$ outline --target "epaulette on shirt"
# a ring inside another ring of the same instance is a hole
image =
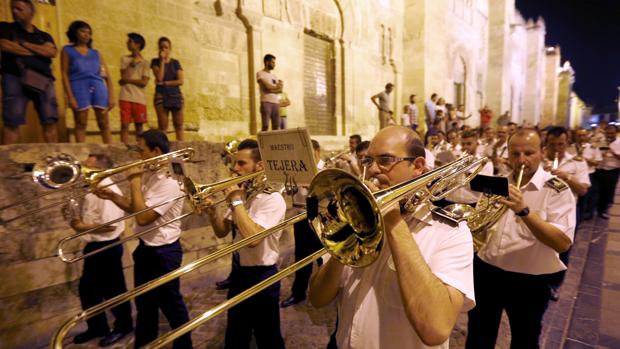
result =
[[[569,186],[563,181],[557,177],[552,177],[552,178],[545,182],[545,184],[553,189],[558,193],[563,191],[569,188]]]
[[[437,207],[431,210],[434,219],[440,221],[453,227],[457,227],[460,221],[464,220],[464,216],[458,213],[446,210],[440,207]]]

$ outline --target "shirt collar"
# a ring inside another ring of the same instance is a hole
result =
[[[544,185],[546,181],[549,178],[546,178],[544,169],[539,165],[538,169],[537,170],[530,180],[526,185],[522,186],[526,188],[533,185],[536,190],[540,190]],[[514,181],[512,173],[509,177],[509,183],[514,184]]]

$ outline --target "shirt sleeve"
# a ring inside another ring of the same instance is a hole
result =
[[[589,186],[591,186],[588,169],[587,163],[584,161],[578,161],[577,164],[577,171],[576,176],[579,183],[585,183]]]
[[[545,188],[545,190],[549,190],[551,193],[546,203],[546,213],[547,217],[542,217],[545,221],[560,229],[573,242],[576,223],[576,202],[571,190],[568,189],[558,192],[550,188]]]
[[[444,283],[458,290],[465,295],[465,299],[462,311],[466,311],[472,309],[475,304],[474,284],[473,275],[473,244],[471,234],[467,226],[466,222],[461,222],[458,227],[445,232],[446,236],[441,243],[438,249],[434,252],[432,257],[429,261],[429,266],[435,276],[436,276]]]
[[[152,68],[157,66],[158,67],[160,66],[159,59],[157,58],[153,58],[151,61],[150,67]]]
[[[53,38],[49,33],[45,32],[41,32],[42,34],[43,43],[50,43],[55,46],[56,46]]]
[[[175,71],[183,70],[182,66],[181,65],[180,61],[179,61],[175,59],[173,60],[173,64]]]
[[[255,223],[266,229],[268,229],[278,224],[284,217],[286,210],[286,204],[280,193],[273,193],[265,196],[260,199],[257,198],[255,202],[252,205],[252,210],[250,210],[249,215]]]
[[[129,61],[126,56],[122,56],[120,60],[120,68],[121,70],[125,70],[129,65]]]

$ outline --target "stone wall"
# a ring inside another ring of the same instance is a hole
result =
[[[82,263],[66,264],[56,257],[57,242],[63,237],[74,233],[63,219],[58,206],[53,208],[4,225],[0,225],[0,274],[2,278],[0,285],[0,341],[2,348],[30,348],[43,346],[64,321],[79,312],[80,306],[77,294],[77,285]],[[92,144],[24,144],[0,147],[0,195],[3,199],[1,206],[42,193],[43,189],[33,182],[29,173],[23,169],[49,155],[64,152],[83,160],[89,153],[106,152],[117,163],[126,163],[136,158],[123,146],[107,146]],[[185,165],[186,171],[197,183],[209,183],[228,175],[220,158],[221,145],[204,142],[187,142],[173,145],[174,150],[190,146],[197,150],[191,163]],[[183,232],[181,240],[184,251],[184,263],[188,263],[212,251],[231,239],[216,239],[206,218],[201,216],[191,216],[183,221]],[[55,194],[29,202],[25,206],[0,212],[0,217],[5,220],[27,210],[36,208],[62,198]],[[133,262],[130,255],[137,243],[133,241],[126,244],[123,260],[128,288],[133,288]],[[215,263],[228,264],[230,259],[224,258]],[[131,224],[127,224],[126,236],[131,233]],[[204,268],[199,273],[210,270],[215,264]],[[126,192],[126,185],[120,188]]]
[[[550,47],[546,48],[545,63],[545,92],[543,114],[541,125],[542,127],[555,124],[556,118],[558,99],[558,88],[559,86],[558,71],[560,67],[561,54],[560,49],[557,45],[556,47]]]
[[[527,34],[527,66],[526,85],[524,97],[523,116],[522,120],[527,122],[531,127],[541,122],[541,118],[545,91],[544,79],[545,67],[545,38],[546,32],[544,20],[539,17],[536,21],[528,20],[526,24]]]

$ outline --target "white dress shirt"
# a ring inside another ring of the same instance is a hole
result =
[[[552,273],[567,269],[557,252],[550,247],[544,244],[533,235],[521,217],[516,216],[512,210],[508,209],[495,225],[490,228],[488,242],[478,251],[478,256],[487,263],[508,271],[536,275]],[[575,199],[567,185],[565,190],[559,192],[545,182],[554,177],[540,166],[530,181],[521,187],[525,204],[529,207],[531,213],[539,215],[542,219],[556,227],[573,242],[576,217],[576,206]],[[514,183],[513,177],[509,175],[509,182]]]
[[[265,229],[268,229],[278,224],[284,219],[286,211],[286,203],[280,192],[266,193],[262,192],[249,199],[245,206],[251,219],[257,224]],[[248,246],[239,250],[240,262],[241,266],[269,266],[277,263],[279,256],[279,239],[281,235],[281,230],[266,237],[256,246],[252,247]],[[242,234],[237,233],[234,242],[244,239]],[[232,218],[232,214],[229,209],[227,213],[228,220]]]
[[[142,191],[146,206],[150,207],[184,194],[177,180],[168,176],[165,170],[161,170],[154,172],[147,172],[143,174]],[[175,221],[175,222],[165,225],[139,238],[148,246],[160,246],[172,243],[179,239],[181,232],[181,221]],[[182,214],[184,200],[180,199],[153,209],[160,216],[148,225],[141,226],[136,223],[133,227],[136,234],[176,218]]]
[[[353,348],[358,349],[401,348],[413,349],[422,348],[449,348],[449,339],[437,346],[430,347],[423,344],[407,317],[400,290],[396,269],[387,241],[376,262],[364,268],[354,268],[345,266],[341,278],[341,288],[337,296],[338,314],[338,329],[336,335],[338,348],[343,349]],[[470,310],[475,304],[473,277],[473,248],[471,235],[465,222],[452,226],[433,219],[431,213],[426,205],[421,205],[413,214],[409,214],[405,218],[414,239],[433,274],[444,283],[457,289],[464,294],[465,300],[462,311]]]
[[[82,209],[82,221],[86,224],[102,224],[119,218],[124,215],[124,211],[111,201],[99,198],[95,194],[89,193],[84,198]],[[103,233],[90,233],[82,236],[82,239],[88,242],[95,241],[108,241],[118,238],[125,229],[125,224],[123,220],[119,222],[111,225],[115,227],[114,231]],[[122,195],[122,193],[118,186],[109,178],[105,178],[100,182],[99,187],[105,187],[117,194]]]
[[[435,165],[435,157],[433,153],[429,150],[426,148],[424,148],[425,152],[425,155],[426,167],[431,170],[434,169]]]
[[[558,166],[558,170],[569,174],[572,180],[582,184],[587,184],[590,188],[591,184],[589,176],[588,166],[585,160],[575,160],[573,156],[566,151],[563,157]],[[574,193],[575,199],[579,198],[577,194]]]
[[[455,190],[446,197],[446,200],[450,201],[454,203],[470,204],[475,203],[479,200],[483,193],[471,190],[469,183],[463,186],[462,186]],[[484,175],[493,176],[493,165],[490,159],[489,160],[478,174]],[[480,156],[476,155],[476,159],[480,159]]]
[[[496,149],[496,154],[498,158],[508,159],[509,155],[507,141],[500,146]],[[498,175],[506,176],[511,172],[507,165],[501,163],[498,167]],[[491,144],[486,146],[484,151],[484,155],[492,159],[493,153],[493,149],[496,144]]]
[[[581,146],[583,147],[582,154],[583,158],[590,161],[598,161],[598,162],[602,161],[602,156],[600,150],[596,147],[593,146],[589,143],[585,143]],[[578,155],[575,144],[573,144],[568,151],[571,155],[576,156]],[[592,166],[586,162],[588,166],[588,173],[591,174],[595,172],[596,168],[595,166]]]
[[[620,167],[620,159],[617,158],[617,156],[620,156],[620,139],[617,139],[609,144],[609,150],[601,150],[602,156],[602,161],[597,168],[605,170],[612,170]]]

